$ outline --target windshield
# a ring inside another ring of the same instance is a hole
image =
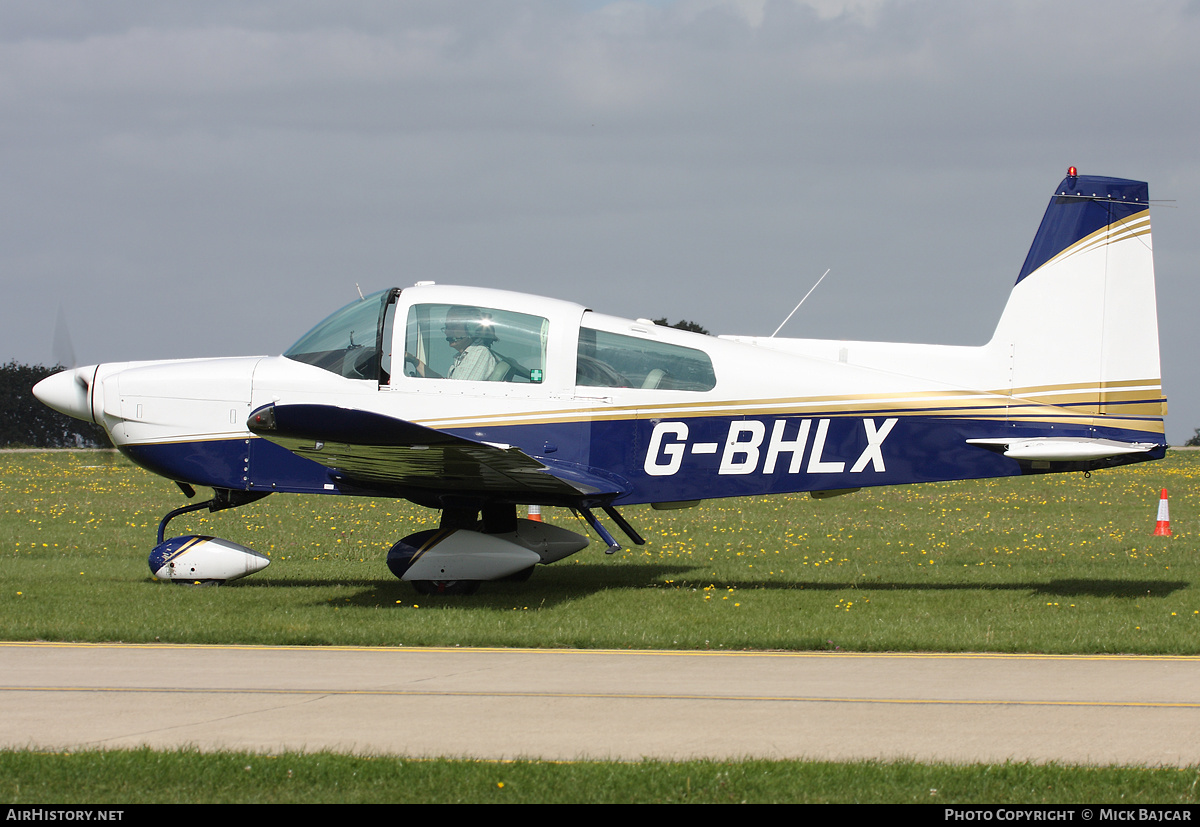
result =
[[[338,310],[307,333],[284,353],[285,357],[330,371],[346,378],[376,380],[379,375],[378,347],[382,305],[390,291],[384,290],[367,296]]]

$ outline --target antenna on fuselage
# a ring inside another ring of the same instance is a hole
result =
[[[831,269],[830,267],[825,272],[810,289],[774,332],[773,332],[769,338],[774,338],[775,336],[790,319],[826,276],[827,276]]]
[[[358,293],[360,297],[360,300],[365,300],[365,297],[358,283],[356,283],[355,286]]]

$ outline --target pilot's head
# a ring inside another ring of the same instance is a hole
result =
[[[461,351],[478,340],[485,340],[489,339],[490,325],[479,308],[462,306],[453,306],[448,309],[443,330],[446,339],[452,348]]]

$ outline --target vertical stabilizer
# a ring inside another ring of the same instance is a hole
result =
[[[1161,434],[1166,401],[1162,398],[1154,274],[1147,183],[1122,179],[1068,174],[1052,198],[989,346],[998,357],[1007,354],[1009,372],[1007,392],[1019,399],[1072,408],[1081,416],[1092,415],[1094,426],[1124,428]]]

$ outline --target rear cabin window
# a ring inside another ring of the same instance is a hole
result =
[[[415,377],[538,384],[544,381],[548,321],[542,317],[491,308],[465,305],[421,304],[409,308],[405,334],[404,374]]]
[[[662,342],[585,328],[581,328],[577,359],[577,384],[581,386],[707,391],[715,387],[715,375],[709,355],[700,350]]]

